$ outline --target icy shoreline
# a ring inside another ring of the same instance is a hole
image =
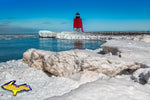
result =
[[[24,100],[28,99],[39,100],[47,99],[45,100],[81,100],[85,99],[92,100],[110,100],[108,99],[117,100],[132,100],[134,99],[139,100],[143,99],[148,100],[150,99],[150,62],[149,64],[150,56],[150,36],[137,36],[135,37],[123,37],[125,38],[120,37],[116,38],[116,37],[112,40],[107,41],[106,43],[102,45],[103,50],[100,49],[94,50],[73,50],[61,52],[56,53],[54,52],[32,49],[30,49],[24,53],[23,61],[21,60],[16,60],[8,61],[5,63],[0,63],[0,83],[1,85],[12,80],[16,80],[18,82],[15,84],[20,84],[27,83],[32,87],[32,91],[20,93],[16,96],[12,96],[12,93],[4,90],[0,88],[0,100]],[[106,54],[99,54],[103,51]]]

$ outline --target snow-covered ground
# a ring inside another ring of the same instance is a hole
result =
[[[31,86],[32,90],[28,92],[18,93],[17,96],[13,96],[11,92],[1,89],[0,90],[0,100],[44,100],[42,99],[51,100],[111,100],[150,100],[150,57],[150,53],[149,36],[139,36],[135,37],[117,37],[112,40],[108,41],[102,46],[104,51],[107,54],[100,54],[101,49],[95,50],[72,50],[64,52],[58,52],[58,53],[33,49],[28,50],[24,55],[23,61],[21,60],[15,60],[9,61],[5,63],[0,63],[0,86],[12,80],[16,80],[16,84],[21,84],[26,83]]]
[[[44,100],[150,100],[150,85],[143,85],[136,83],[131,80],[130,80],[129,76],[116,76],[116,77],[104,80],[98,80],[94,82],[89,83],[82,85],[78,88],[62,96],[48,98]]]
[[[54,77],[47,76],[49,75],[43,72],[43,71],[32,68],[31,68],[26,64],[21,61],[23,60],[16,60],[18,61],[13,60],[5,63],[1,63],[0,66],[0,85],[2,85],[12,80],[16,80],[16,84],[18,85],[26,83],[31,86],[32,90],[33,91],[18,93],[17,96],[13,96],[12,92],[7,91],[2,89],[1,87],[0,92],[0,100],[42,100],[49,97],[62,95],[65,93],[69,92],[73,89],[77,88],[79,85],[77,82],[67,78],[59,77]]]

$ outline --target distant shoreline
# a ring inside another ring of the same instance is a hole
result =
[[[17,33],[18,34],[14,33],[10,34],[11,33],[7,34],[8,33],[4,34],[5,33],[1,34],[0,32],[0,35],[38,35],[38,33],[31,33],[33,34],[27,33],[19,33],[21,34]]]
[[[88,31],[90,32],[86,31],[88,32],[84,32],[82,33],[87,33],[88,34],[89,33],[97,35],[99,34],[104,35],[145,35],[143,34],[148,35],[150,35],[150,31],[102,31],[94,32]],[[19,32],[21,33],[18,32],[16,33],[0,33],[0,35],[33,35],[38,34],[38,32],[32,33],[34,32],[30,33],[31,32],[28,33],[24,32],[26,33]],[[54,33],[58,33],[60,32],[56,32]]]
[[[108,35],[150,35],[150,31],[104,31],[100,32],[86,32],[84,33],[89,33],[93,34],[97,35],[95,34]]]

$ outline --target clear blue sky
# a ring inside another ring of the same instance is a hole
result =
[[[62,31],[72,31],[73,18],[74,18],[76,12],[80,12],[81,16],[83,20],[83,26],[85,31],[145,31],[150,30],[150,0],[0,0],[0,33],[21,32],[37,32],[40,30]]]

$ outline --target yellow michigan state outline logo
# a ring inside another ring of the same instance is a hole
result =
[[[15,82],[17,81],[14,80],[12,81],[11,81],[1,86],[4,90],[12,91],[14,96],[16,96],[18,92],[27,92],[32,90],[30,86],[26,84],[16,85]]]

